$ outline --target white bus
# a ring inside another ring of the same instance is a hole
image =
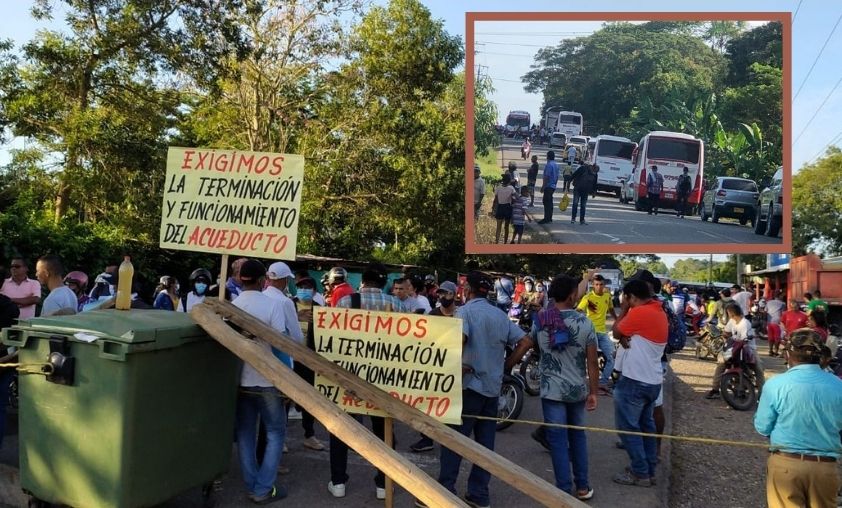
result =
[[[629,197],[633,200],[637,211],[646,209],[647,191],[647,176],[653,165],[658,167],[659,173],[663,176],[664,184],[660,196],[659,208],[668,209],[675,207],[677,199],[676,189],[678,177],[682,172],[682,166],[687,167],[692,184],[688,202],[689,207],[696,208],[701,201],[703,190],[704,166],[704,148],[703,141],[687,134],[667,131],[651,131],[642,138],[633,157],[633,171],[630,181]]]
[[[514,110],[507,115],[505,128],[506,133],[513,137],[516,133],[524,134],[528,134],[531,124],[531,118],[528,111]]]
[[[561,132],[567,135],[568,140],[573,136],[578,136],[582,134],[583,126],[583,121],[582,116],[579,112],[565,111],[560,111],[558,114],[558,122],[555,131]]]
[[[597,190],[613,192],[622,200],[621,190],[624,182],[628,182],[631,177],[633,166],[632,157],[638,145],[627,138],[608,135],[600,135],[589,141],[594,144],[589,150],[589,159],[591,163],[596,164],[599,168],[597,186]]]

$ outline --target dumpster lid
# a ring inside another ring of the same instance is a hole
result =
[[[87,311],[80,314],[43,317],[21,320],[15,327],[57,333],[73,334],[81,331],[105,339],[131,344],[157,342],[159,347],[166,347],[178,344],[186,339],[193,339],[207,336],[204,330],[193,321],[189,314],[171,311],[137,309],[127,310],[106,309]]]

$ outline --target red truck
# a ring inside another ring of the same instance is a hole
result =
[[[790,259],[787,281],[787,292],[788,300],[794,299],[805,304],[803,295],[808,292],[813,293],[818,289],[821,293],[821,298],[829,304],[828,321],[842,325],[842,256],[833,258],[821,259],[813,254]]]

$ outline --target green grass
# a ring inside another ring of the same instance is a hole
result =
[[[503,171],[500,166],[499,157],[499,148],[489,150],[489,153],[483,157],[476,157],[476,162],[480,167],[482,176],[487,177],[500,178]]]

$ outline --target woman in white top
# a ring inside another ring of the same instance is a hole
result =
[[[503,174],[502,181],[502,185],[495,189],[493,209],[495,210],[495,217],[497,221],[496,238],[495,243],[499,243],[501,228],[505,223],[504,238],[503,243],[508,243],[509,226],[511,221],[512,213],[512,204],[513,200],[516,196],[516,190],[511,184],[511,176],[508,172]]]
[[[760,393],[764,384],[765,376],[761,362],[757,355],[757,350],[752,327],[750,322],[744,316],[740,305],[735,303],[731,303],[726,306],[726,313],[729,319],[724,328],[724,334],[726,338],[735,341],[745,341],[744,347],[750,354],[754,362],[752,365],[755,375],[758,391]],[[720,355],[713,379],[711,391],[708,393],[707,398],[712,399],[718,397],[720,391],[721,377],[725,369],[724,357]]]

